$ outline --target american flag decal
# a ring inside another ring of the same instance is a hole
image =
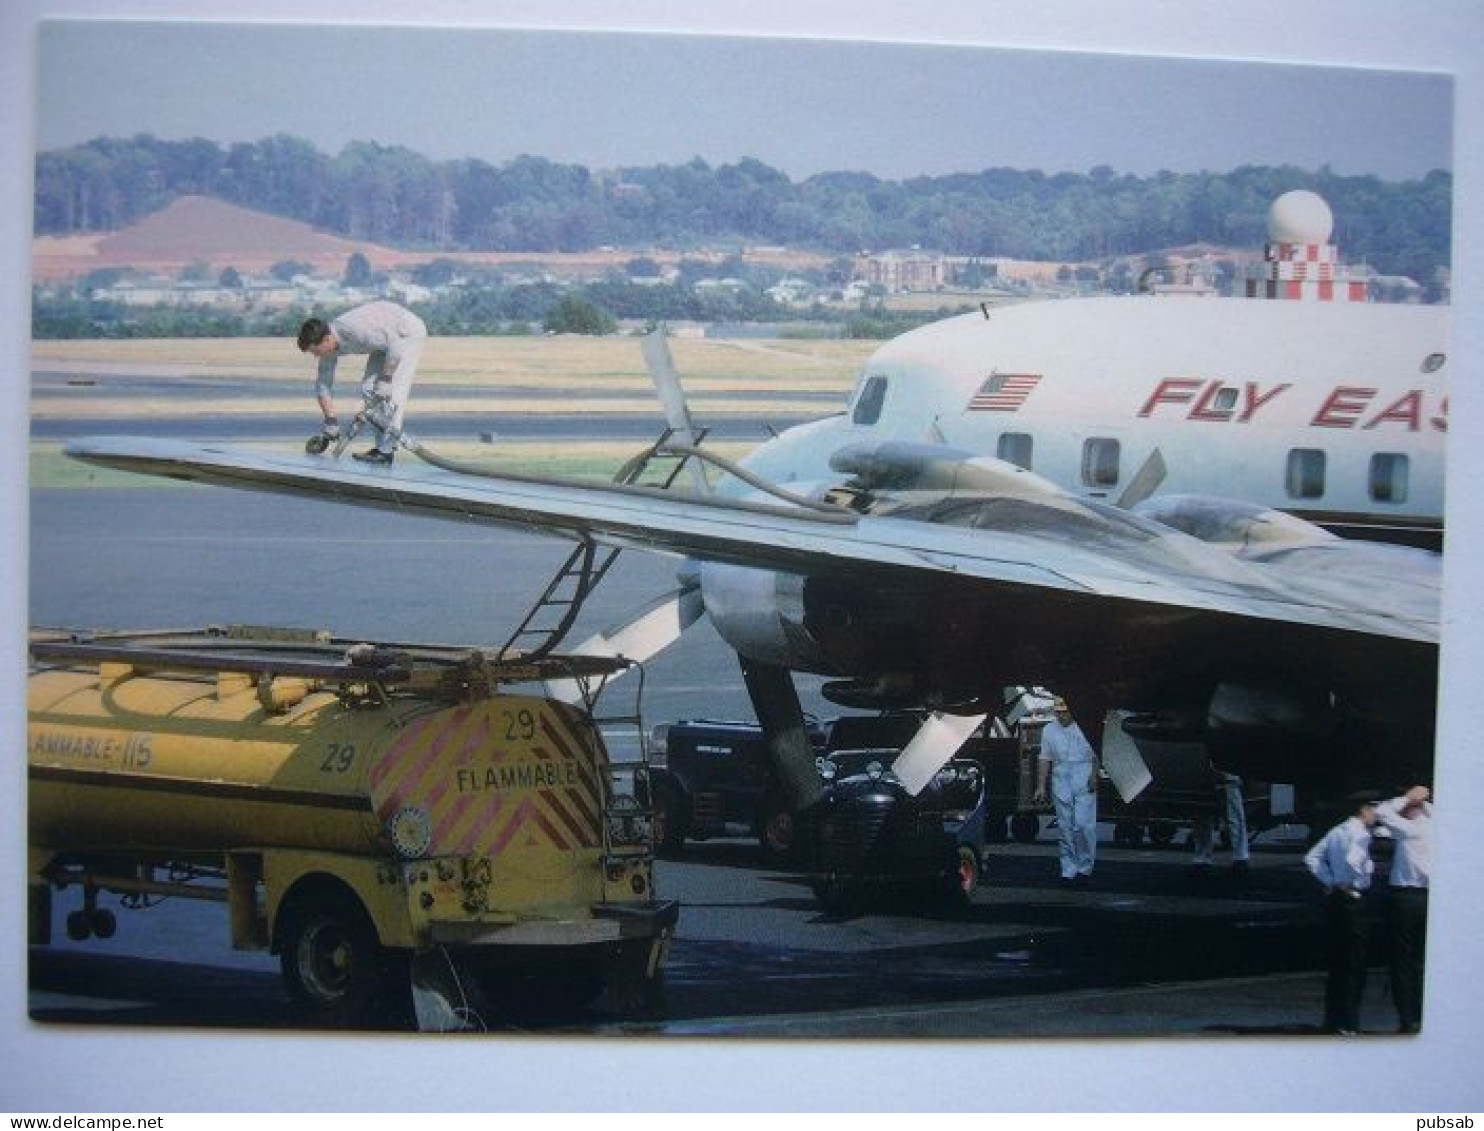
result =
[[[988,378],[971,400],[968,406],[970,411],[1014,412],[1022,406],[1041,379],[1040,374],[1005,374],[995,373]]]

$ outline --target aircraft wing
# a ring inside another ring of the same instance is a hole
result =
[[[1017,496],[977,503],[969,517],[956,521],[951,513],[898,517],[815,511],[781,502],[748,502],[612,484],[482,472],[473,474],[410,462],[385,469],[299,454],[131,437],[100,437],[70,443],[66,453],[85,462],[133,472],[250,490],[284,493],[477,524],[497,526],[750,567],[798,573],[830,572],[883,579],[903,572],[974,580],[1008,592],[1045,591],[1431,644],[1438,640],[1438,555],[1395,557],[1375,545],[1359,556],[1326,545],[1252,561],[1128,512],[1088,506],[1052,488],[1043,500]]]

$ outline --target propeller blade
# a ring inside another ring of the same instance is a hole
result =
[[[987,718],[987,714],[957,715],[936,712],[926,719],[908,744],[893,762],[892,772],[910,794],[915,796],[931,781],[934,776],[958,751],[973,733]]]
[[[696,433],[679,376],[672,359],[663,326],[644,337],[641,342],[641,349],[651,378],[659,395],[666,422],[679,443],[692,447],[696,445]],[[711,488],[701,461],[692,459],[686,462],[696,492],[709,495]]]
[[[1167,468],[1160,449],[1156,448],[1141,466],[1115,504],[1122,509],[1130,509],[1153,495],[1158,489],[1167,475]]]
[[[698,621],[704,613],[704,603],[699,585],[686,585],[651,600],[623,623],[605,629],[572,648],[574,655],[620,657],[643,663],[675,642],[685,630]],[[546,691],[552,697],[568,703],[578,703],[582,697],[576,680],[547,680]]]

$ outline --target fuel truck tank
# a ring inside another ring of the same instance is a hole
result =
[[[97,906],[97,893],[193,895],[228,902],[235,947],[266,946],[280,954],[289,991],[300,1002],[339,1021],[364,1016],[388,956],[454,947],[474,969],[498,961],[540,969],[594,997],[617,968],[643,966],[637,982],[656,979],[676,907],[654,898],[650,830],[633,781],[643,768],[615,771],[589,710],[510,687],[558,675],[605,679],[611,662],[576,658],[502,659],[474,650],[368,646],[310,636],[238,632],[33,641],[28,693],[29,839],[33,886],[84,888],[84,910],[67,918],[73,937],[111,934],[110,914]],[[365,952],[362,967],[346,970],[346,936]]]

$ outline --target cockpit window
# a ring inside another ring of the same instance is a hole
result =
[[[856,402],[852,415],[852,423],[859,425],[874,425],[880,418],[887,390],[888,380],[884,375],[876,374],[866,378]]]

